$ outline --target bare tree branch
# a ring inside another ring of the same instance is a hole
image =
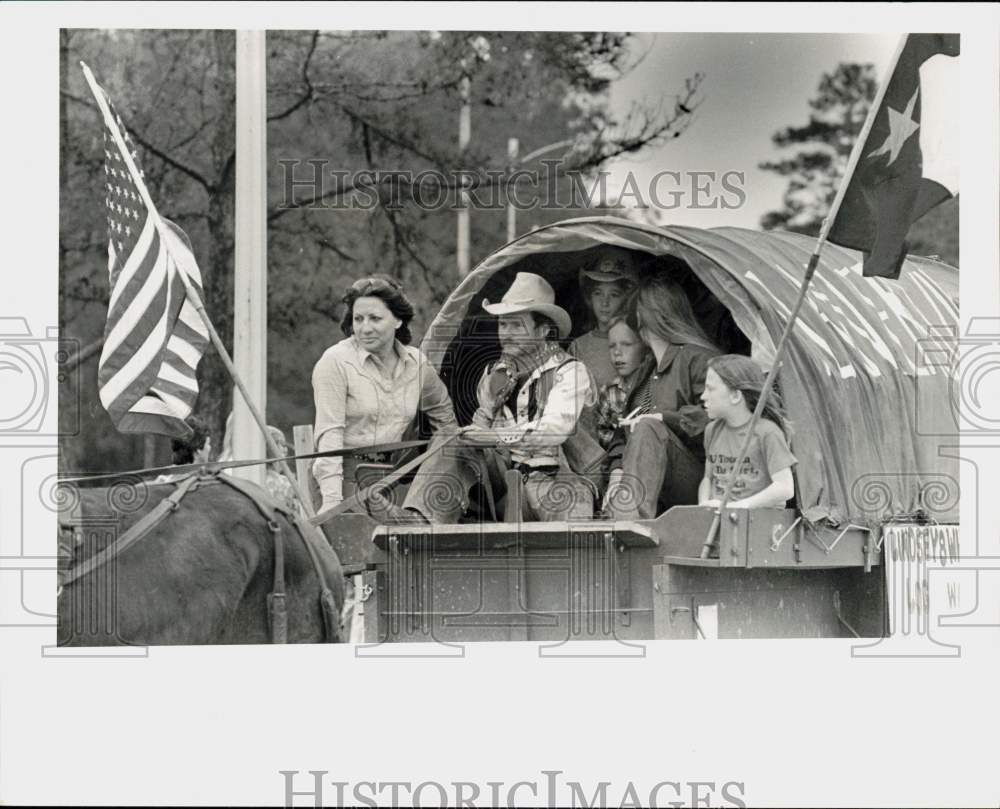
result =
[[[192,178],[211,193],[215,188],[200,172],[176,160],[168,155],[158,147],[148,141],[137,131],[133,129],[129,133],[134,140],[150,153],[158,157],[161,161]],[[98,111],[97,105],[93,102],[75,95],[65,90],[60,90],[60,94],[68,99]]]
[[[282,112],[267,117],[267,121],[279,120],[287,117],[308,102],[314,98],[314,90],[308,74],[310,63],[313,56],[316,50],[319,39],[319,31],[313,31],[311,42],[302,66],[302,75],[301,79],[302,83],[305,87],[305,91],[301,97]]]

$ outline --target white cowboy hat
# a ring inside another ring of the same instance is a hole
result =
[[[532,273],[518,272],[514,281],[499,303],[491,304],[485,299],[482,304],[485,311],[496,316],[526,312],[537,312],[548,317],[556,323],[560,338],[568,337],[572,324],[569,314],[561,307],[554,303],[555,294],[550,284],[542,277]]]

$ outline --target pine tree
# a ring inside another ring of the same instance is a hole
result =
[[[774,133],[772,140],[776,147],[788,150],[798,147],[791,155],[780,160],[759,163],[759,168],[789,178],[789,185],[784,195],[782,209],[768,212],[761,217],[761,227],[766,230],[781,229],[817,236],[823,219],[831,205],[854,143],[863,125],[876,90],[873,64],[840,63],[833,73],[824,74],[819,84],[816,97],[809,100],[810,116],[806,126],[791,126]]]
[[[788,127],[775,133],[772,139],[777,147],[790,150],[799,147],[791,155],[780,160],[760,163],[760,168],[789,178],[789,184],[783,198],[783,208],[765,213],[759,222],[764,230],[779,229],[816,236],[832,203],[846,168],[852,147],[864,123],[877,88],[872,64],[840,63],[833,73],[823,75],[814,98],[808,102],[811,110],[808,124],[800,127]],[[908,249],[911,254],[931,256],[958,267],[959,246],[958,197],[936,207],[912,225],[908,235]]]

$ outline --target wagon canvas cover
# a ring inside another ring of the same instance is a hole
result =
[[[799,509],[809,520],[868,525],[921,512],[941,522],[958,522],[958,462],[946,449],[956,444],[958,429],[951,361],[958,320],[958,270],[936,261],[909,255],[897,280],[861,277],[861,253],[827,244],[784,355],[779,381],[790,421],[791,448],[798,459],[795,490]],[[645,273],[664,268],[690,277],[696,312],[715,322],[709,334],[725,334],[720,313],[766,369],[771,364],[775,348],[795,302],[815,239],[796,234],[727,228],[653,227],[608,216],[569,220],[525,234],[487,257],[458,286],[428,327],[422,346],[451,388],[461,420],[468,409],[468,383],[499,350],[481,306],[483,299],[498,300],[518,270],[537,272],[553,283],[559,301],[574,318],[574,336],[582,331],[586,312],[579,295],[578,272],[589,251],[604,244],[628,248],[646,260]]]

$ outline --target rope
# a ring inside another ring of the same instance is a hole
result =
[[[95,481],[105,479],[112,479],[166,473],[174,475],[183,475],[204,470],[210,474],[214,474],[226,468],[237,468],[263,464],[286,462],[303,459],[312,459],[324,457],[341,457],[380,452],[391,452],[424,446],[430,442],[423,440],[412,440],[372,445],[364,447],[347,448],[276,458],[222,462],[218,461],[179,465],[171,465],[120,472],[105,472],[89,473],[72,477],[58,477],[58,484],[65,484]]]

